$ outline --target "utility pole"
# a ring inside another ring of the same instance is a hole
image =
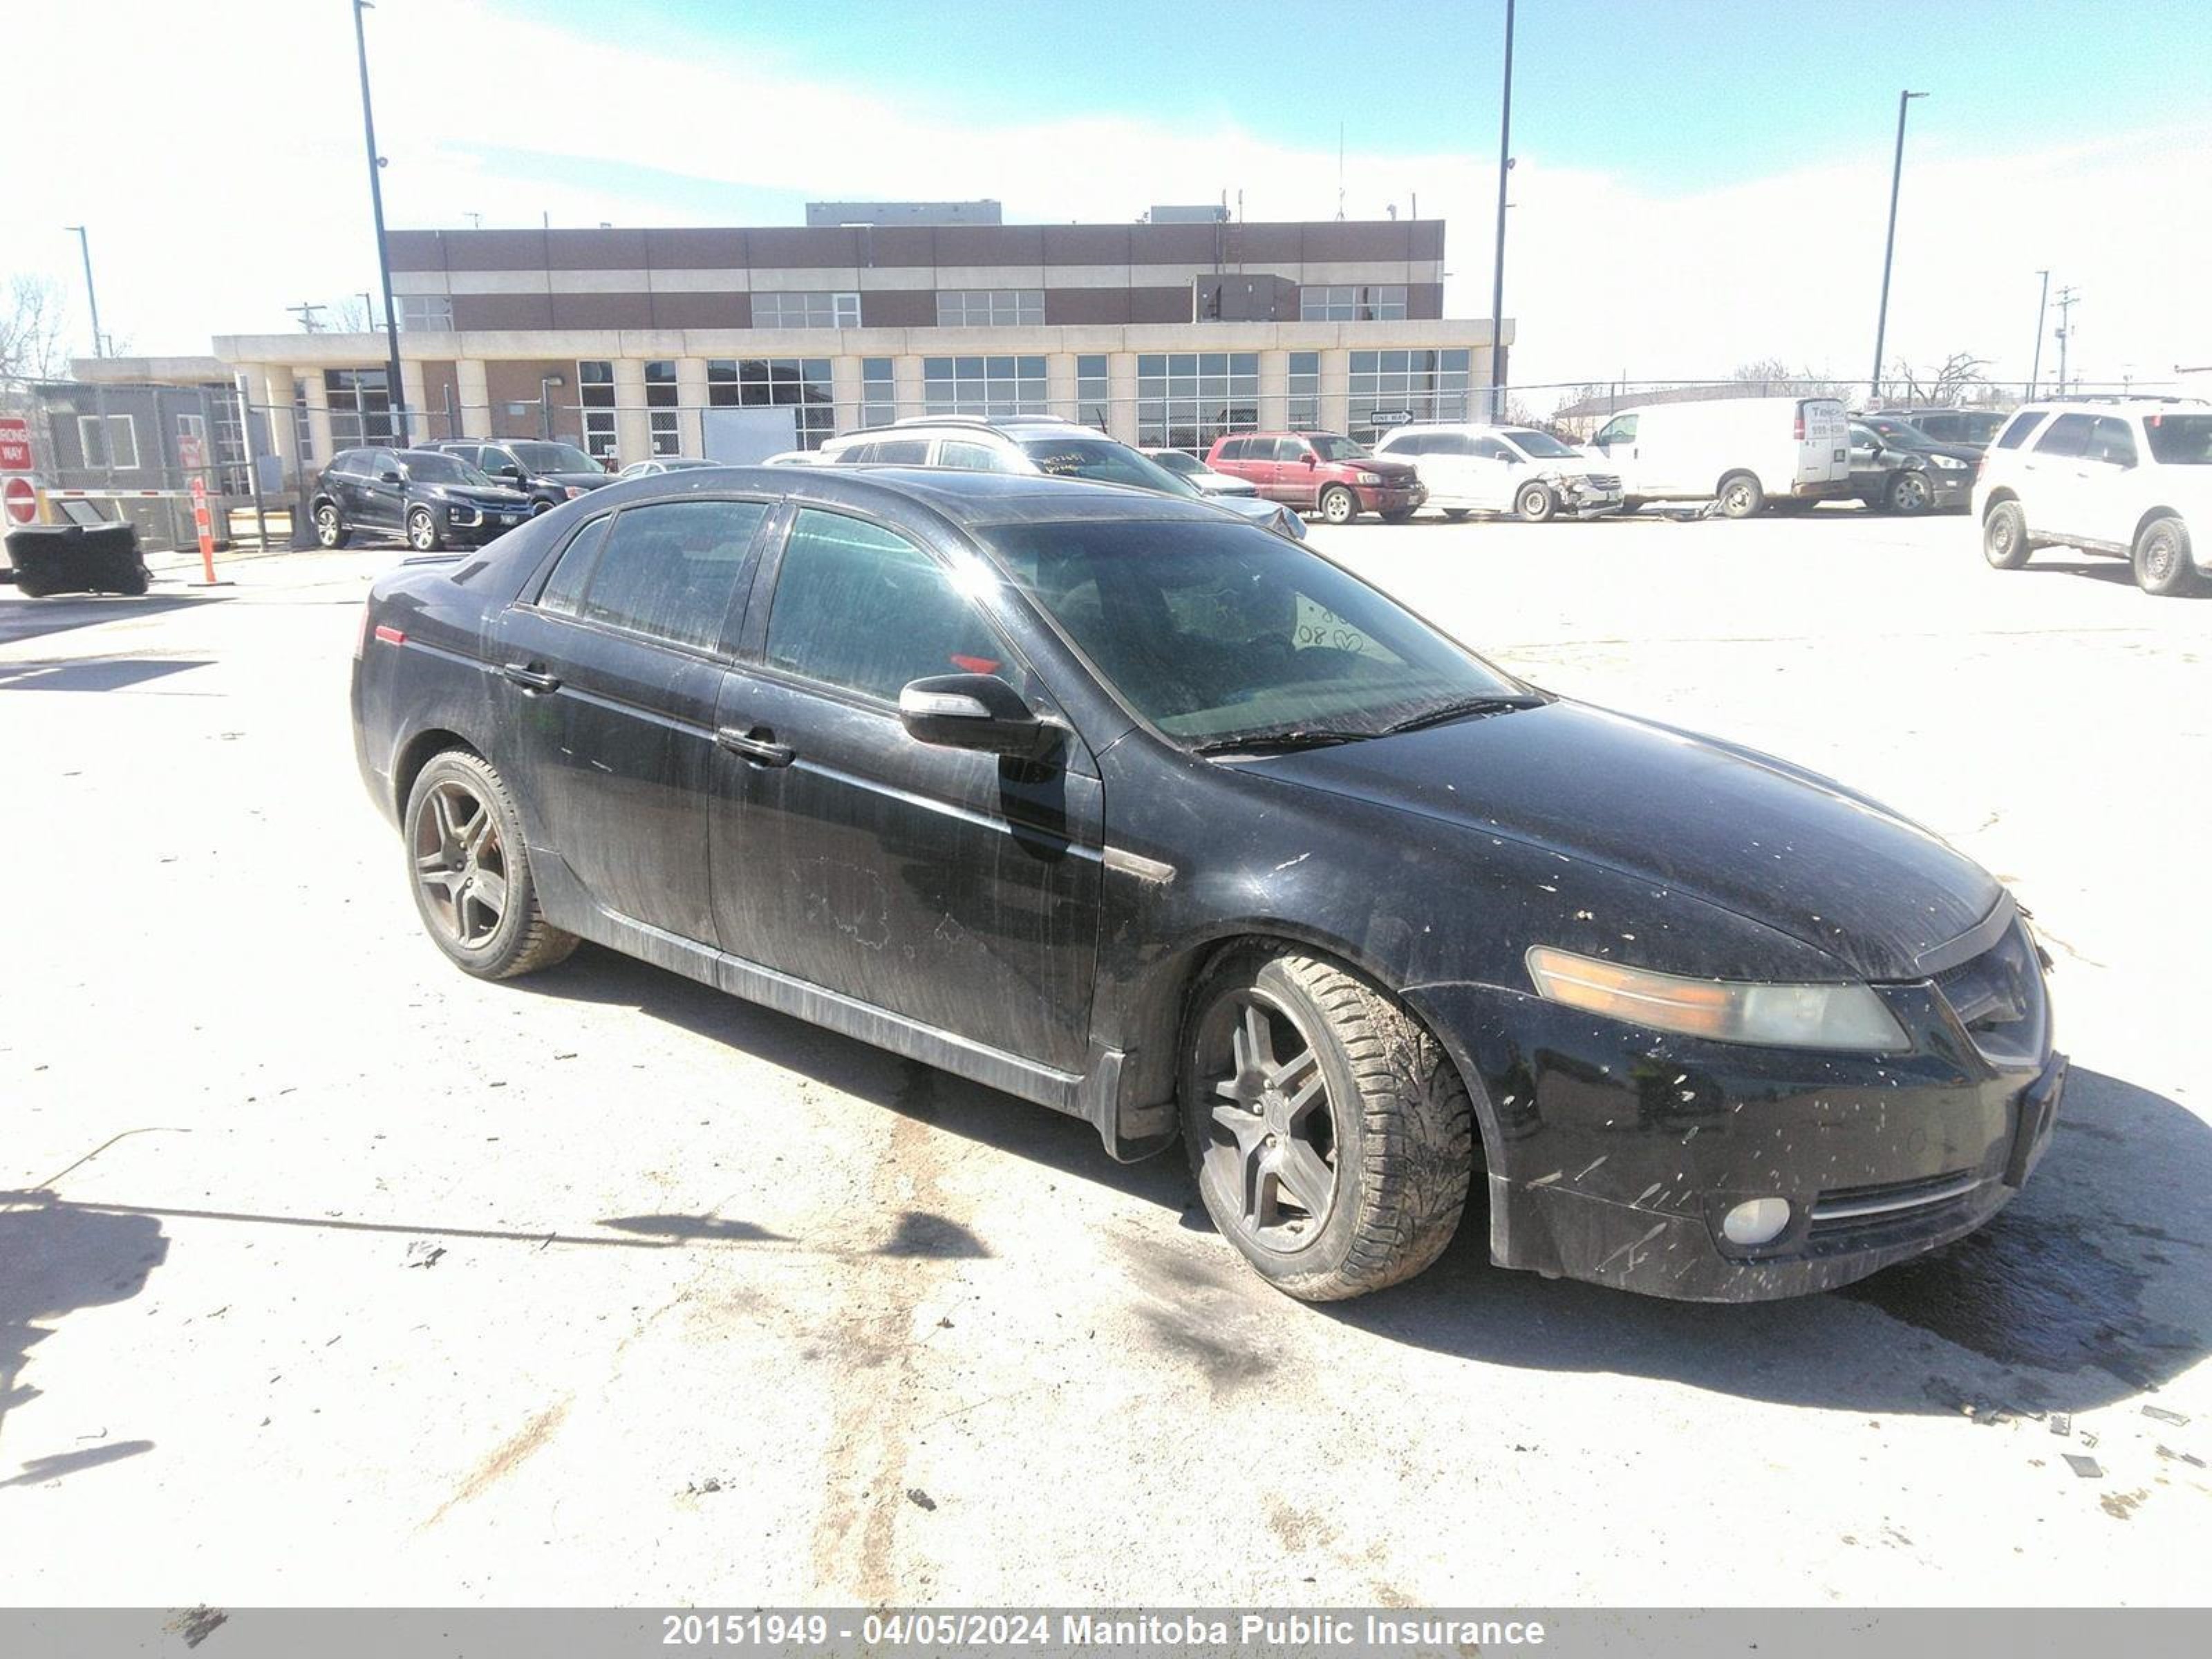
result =
[[[1493,289],[1490,351],[1490,418],[1493,422],[1503,419],[1504,368],[1502,337],[1504,276],[1508,204],[1508,178],[1513,164],[1510,150],[1510,117],[1516,0],[1506,0],[1497,214],[1493,266]]]
[[[1929,95],[1924,93],[1901,91],[1899,95],[1892,187],[1870,392],[1873,401],[1879,405],[1886,335],[1887,313],[1891,283],[1895,231],[1901,179],[1902,153],[1909,101]]]
[[[380,171],[384,164],[376,146],[363,17],[373,0],[354,0],[354,5],[363,118],[379,266],[385,307],[385,327],[387,346],[387,398],[394,425],[394,435],[398,447],[407,447],[410,438],[394,311],[390,264],[380,189]]]
[[[288,312],[300,319],[303,331],[309,333],[319,331],[319,315],[326,307],[323,305],[304,302],[287,308]]]
[[[2049,291],[2049,270],[2044,270],[2038,272],[2041,279],[2041,293],[2039,301],[2039,319],[2029,383],[2027,388],[2027,401],[2033,401],[2039,380],[2039,363],[2044,336]]]
[[[2069,342],[2073,332],[2070,323],[2070,312],[2079,297],[2078,289],[2069,284],[2060,289],[2057,297],[2057,305],[2061,313],[2061,322],[2055,332],[2059,348],[2057,395],[2063,398],[2066,394],[2068,374],[2067,366]]]
[[[87,227],[78,226],[64,227],[65,230],[74,232],[79,240],[86,283],[95,358],[104,357],[106,354],[100,324]]]
[[[364,291],[359,291],[356,295],[363,301],[364,329],[374,332],[376,327],[376,314],[372,295]]]

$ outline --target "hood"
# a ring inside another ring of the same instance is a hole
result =
[[[1418,467],[1413,462],[1378,454],[1361,460],[1328,464],[1348,469],[1368,471],[1395,482],[1414,483],[1418,478]]]
[[[1917,958],[1981,922],[2003,896],[1996,880],[1929,831],[1830,781],[1747,749],[1563,700],[1549,705],[1330,748],[1304,750],[1242,763],[1242,769],[1584,859],[1709,902],[1817,948],[1859,976],[1879,980],[1917,979]]]
[[[603,472],[552,472],[532,474],[533,481],[586,489],[596,489],[616,482],[614,475]]]
[[[417,488],[426,488],[441,497],[495,507],[518,507],[526,505],[531,498],[524,492],[510,487],[496,485],[434,484]]]

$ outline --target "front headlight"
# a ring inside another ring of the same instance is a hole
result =
[[[1382,481],[1381,475],[1364,471],[1355,474],[1355,483],[1364,486],[1374,486],[1381,484]]]
[[[574,500],[586,494],[586,490],[581,487],[568,485],[562,487],[564,499]]]
[[[1967,468],[1967,463],[1955,458],[1941,456],[1932,457],[1932,464],[1938,470],[1945,471],[1965,471]]]
[[[1537,990],[1547,1000],[1649,1028],[1724,1042],[1790,1048],[1885,1051],[1909,1047],[1905,1035],[1880,997],[1865,984],[1765,984],[1688,978],[1588,957],[1551,947],[1537,946],[1528,951],[1525,963]]]

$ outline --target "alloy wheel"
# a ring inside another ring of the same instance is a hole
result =
[[[313,516],[318,542],[325,548],[337,547],[342,524],[335,507],[326,505],[318,509]]]
[[[410,544],[418,551],[434,551],[437,538],[434,521],[427,511],[418,509],[410,516],[408,523],[408,538]]]
[[[1900,473],[1892,489],[1892,504],[1893,510],[1905,514],[1916,514],[1924,509],[1929,502],[1929,489],[1926,480],[1915,472]]]
[[[1236,1205],[1235,1224],[1255,1243],[1281,1254],[1300,1250],[1317,1239],[1335,1207],[1337,1140],[1333,1103],[1316,1045],[1281,1003],[1255,987],[1224,996],[1208,1020],[1204,1075],[1210,1077],[1210,1139],[1202,1158],[1219,1188]]]
[[[451,941],[468,950],[482,947],[496,932],[507,902],[507,860],[496,820],[487,804],[466,785],[449,779],[426,793],[418,808],[410,842],[417,880],[427,902],[425,908],[434,925]]]

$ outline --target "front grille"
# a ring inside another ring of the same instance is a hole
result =
[[[1597,473],[1586,475],[1588,481],[1593,487],[1603,490],[1620,489],[1621,481],[1620,476]]]
[[[2045,1043],[2046,1009],[2045,993],[2040,966],[2025,923],[2016,920],[1994,946],[1972,959],[1934,975],[1934,984],[1985,1058],[2018,1064],[2039,1059]]]
[[[1977,1171],[1954,1171],[1929,1177],[1825,1190],[1815,1200],[1809,1218],[1809,1233],[1816,1238],[1845,1230],[1923,1219],[1966,1203],[1983,1183],[1984,1176]]]

